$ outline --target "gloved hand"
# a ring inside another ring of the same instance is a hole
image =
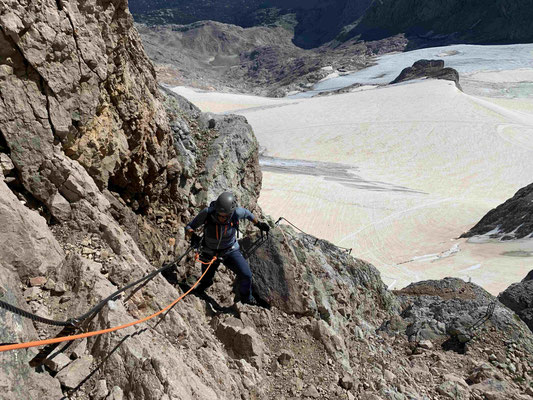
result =
[[[191,246],[196,249],[200,247],[201,242],[202,238],[198,235],[196,233],[192,233],[192,235],[190,239]]]
[[[268,233],[270,229],[270,227],[267,223],[263,222],[258,222],[256,225],[260,230]]]

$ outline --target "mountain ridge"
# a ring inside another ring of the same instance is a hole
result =
[[[399,34],[405,34],[410,41],[409,49],[459,43],[484,44],[532,42],[533,38],[533,29],[528,22],[533,16],[533,2],[529,0],[510,2],[506,0],[497,0],[488,5],[480,0],[441,2],[436,1],[424,2],[413,0],[394,1],[356,0],[305,1],[295,0],[287,2],[275,0],[244,2],[236,0],[225,0],[217,2],[205,0],[193,7],[180,0],[149,5],[143,0],[130,0],[130,7],[134,16],[138,22],[162,25],[170,23],[185,24],[201,20],[212,20],[249,27],[268,23],[268,19],[262,18],[258,14],[268,14],[267,9],[279,16],[290,14],[295,15],[294,42],[297,46],[308,49],[318,47],[328,42],[339,43],[355,37],[365,41],[381,40]]]

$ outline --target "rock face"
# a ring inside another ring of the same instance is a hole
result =
[[[171,143],[163,138],[168,127],[163,108],[159,102],[153,69],[143,52],[126,6],[122,1],[109,1],[104,3],[68,1],[48,2],[43,5],[21,1],[3,1],[0,38],[2,67],[0,86],[4,106],[0,115],[3,136],[25,188],[38,200],[45,204],[57,220],[64,221],[68,219],[82,198],[86,198],[91,206],[103,212],[108,205],[97,193],[97,184],[101,189],[112,183],[119,191],[132,192],[145,201],[159,184],[150,180],[166,163],[166,149]],[[79,165],[84,166],[95,181],[85,179],[86,173]],[[78,160],[80,164],[74,163],[66,155]],[[144,174],[145,169],[153,173],[148,176]]]
[[[260,298],[288,313],[299,315],[316,315],[333,324],[338,320],[352,316],[365,314],[367,304],[379,304],[390,311],[395,309],[395,301],[384,285],[377,270],[371,265],[348,255],[345,251],[337,248],[328,242],[310,236],[298,234],[288,226],[281,230],[273,230],[270,240],[252,256],[251,263],[254,274],[254,290]],[[245,250],[249,246],[250,238],[241,242]],[[322,274],[328,280],[316,279]],[[332,299],[327,293],[333,293]]]
[[[454,68],[444,68],[444,61],[440,60],[420,60],[415,62],[412,66],[404,69],[397,78],[395,78],[390,84],[394,84],[411,80],[425,78],[449,80],[455,82],[456,86],[460,89],[459,78],[459,74]]]
[[[2,263],[14,273],[18,273],[19,277],[24,280],[44,274],[51,270],[58,268],[64,260],[64,252],[50,231],[44,218],[35,211],[30,210],[21,203],[4,182],[0,180],[0,223],[3,228],[0,232],[0,251]]]
[[[498,296],[498,300],[516,313],[527,325],[533,332],[533,270],[519,283],[513,284]]]
[[[519,190],[511,199],[510,199],[488,213],[469,231],[460,236],[463,237],[471,237],[477,235],[483,235],[489,233],[491,238],[498,238],[502,240],[509,240],[530,237],[533,233],[533,183]]]
[[[490,326],[495,327],[499,334],[510,340],[516,340],[520,336],[525,337],[524,346],[533,350],[533,342],[530,336],[524,332],[525,325],[514,319],[510,310],[497,303],[495,298],[479,286],[454,278],[446,278],[439,281],[426,281],[414,283],[403,289],[396,292],[400,297],[404,309],[401,315],[404,321],[391,321],[385,325],[385,329],[404,329],[410,341],[415,342],[451,338],[457,346],[469,342],[479,332],[476,332],[477,324],[489,316],[486,322],[478,328],[488,332]],[[490,311],[490,303],[495,303],[494,312]]]

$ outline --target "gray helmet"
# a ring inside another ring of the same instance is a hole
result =
[[[232,214],[238,206],[237,201],[233,193],[229,192],[225,192],[220,194],[216,201],[215,206],[215,212],[220,213]]]

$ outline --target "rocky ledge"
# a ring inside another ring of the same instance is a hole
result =
[[[506,240],[519,239],[529,237],[533,234],[533,184],[530,184],[517,192],[512,198],[489,212],[471,229],[460,237],[469,237],[488,234],[492,238],[497,238],[501,240]]]
[[[533,269],[521,282],[513,284],[498,296],[499,301],[511,309],[527,324],[531,331],[533,331]]]
[[[403,69],[399,76],[393,80],[390,84],[395,84],[411,80],[427,78],[434,79],[441,79],[453,81],[460,90],[461,88],[459,82],[459,74],[454,68],[444,67],[444,60],[427,60],[423,59],[417,61],[410,67]]]

